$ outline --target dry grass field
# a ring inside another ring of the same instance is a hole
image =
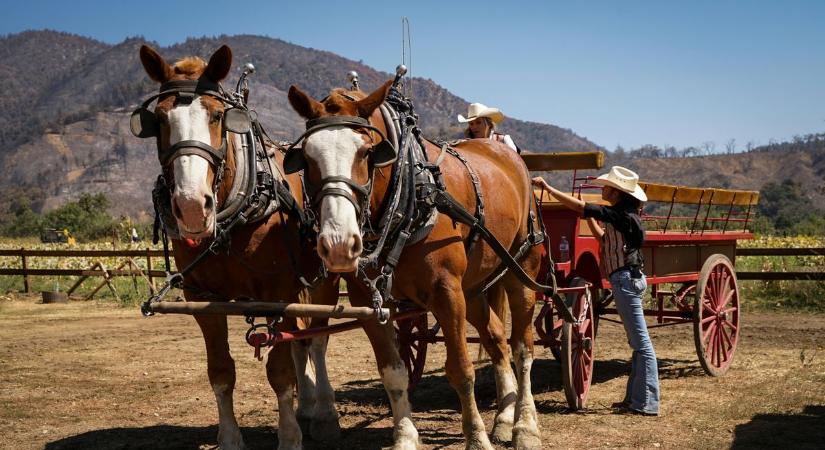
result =
[[[110,302],[73,301],[67,304],[40,305],[36,296],[0,296],[0,449],[214,449],[217,432],[213,395],[207,381],[203,345],[197,326],[188,316],[142,318],[136,308],[121,308]],[[566,411],[559,367],[545,349],[539,349],[533,372],[533,386],[546,448],[823,448],[825,437],[825,315],[755,313],[743,315],[743,337],[732,368],[725,378],[707,378],[696,360],[690,326],[658,328],[652,332],[660,364],[662,415],[656,418],[612,414],[609,404],[620,400],[627,377],[629,352],[619,325],[603,322],[597,341],[597,360],[589,410],[577,414]],[[391,445],[391,419],[385,394],[377,379],[374,362],[365,335],[357,330],[333,337],[328,354],[343,430],[338,449],[376,449]],[[241,318],[230,319],[233,354],[238,368],[236,411],[248,446],[252,449],[271,449],[277,446],[277,402],[265,379],[263,364],[253,358],[251,349],[241,340],[246,327]],[[424,449],[463,449],[456,398],[443,375],[444,347],[431,345],[426,373],[413,398],[414,415]],[[492,423],[495,394],[493,376],[488,364],[477,370],[476,390],[488,429]],[[306,449],[331,448],[305,437]]]

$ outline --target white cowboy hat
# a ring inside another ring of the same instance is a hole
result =
[[[643,202],[647,201],[647,197],[645,193],[638,184],[639,177],[636,173],[626,168],[619,166],[613,166],[608,173],[601,175],[592,182],[595,184],[609,186],[629,194]]]
[[[487,117],[491,119],[493,123],[497,125],[499,123],[504,119],[504,116],[499,109],[487,107],[487,106],[480,103],[471,103],[468,108],[468,113],[466,118],[460,114],[456,117],[460,123],[467,123],[481,117]]]

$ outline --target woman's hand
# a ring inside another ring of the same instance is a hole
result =
[[[532,178],[531,183],[533,185],[536,187],[549,190],[551,186],[541,177],[537,176],[537,177]]]

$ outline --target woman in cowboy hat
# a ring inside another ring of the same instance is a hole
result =
[[[646,415],[659,415],[659,388],[657,360],[643,314],[643,296],[647,286],[645,277],[642,272],[643,262],[641,247],[644,240],[644,230],[639,213],[643,202],[647,200],[646,193],[638,186],[638,175],[631,170],[615,165],[609,172],[598,177],[592,182],[603,186],[602,197],[610,206],[588,203],[553,188],[540,177],[533,178],[533,185],[547,190],[564,205],[586,218],[594,234],[600,241],[602,269],[609,278],[617,309],[622,320],[630,345],[633,350],[630,375],[623,401],[613,404],[618,411]],[[593,220],[597,219],[604,224],[604,229]]]
[[[519,153],[520,149],[515,144],[510,136],[508,135],[495,132],[495,127],[505,118],[499,109],[488,107],[480,103],[471,103],[468,108],[468,113],[466,118],[460,114],[457,116],[459,123],[468,123],[468,127],[465,131],[465,136],[469,138],[478,138],[482,139],[487,138],[495,140],[503,143]]]

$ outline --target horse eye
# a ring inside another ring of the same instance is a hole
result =
[[[222,119],[223,115],[224,114],[220,111],[216,111],[213,113],[212,122],[218,122]]]

